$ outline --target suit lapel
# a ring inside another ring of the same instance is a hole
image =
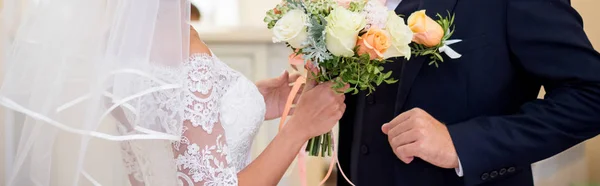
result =
[[[415,57],[408,61],[402,60],[402,70],[397,93],[395,109],[395,113],[398,114],[402,111],[411,88],[420,71],[424,64],[428,62],[429,56],[423,56],[421,57]],[[428,16],[434,19],[437,19],[436,14],[440,13],[439,14],[446,17],[448,11],[453,14],[457,0],[420,0],[418,11],[425,9]],[[438,67],[443,69],[443,66]],[[408,17],[410,14],[404,16]]]

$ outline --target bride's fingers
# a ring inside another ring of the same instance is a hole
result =
[[[296,73],[291,75],[290,75],[288,79],[288,83],[294,83],[301,75]]]
[[[306,83],[304,87],[304,91],[306,91],[310,90],[316,86],[318,84],[315,77],[313,77],[313,75],[309,73],[307,79],[306,78]]]

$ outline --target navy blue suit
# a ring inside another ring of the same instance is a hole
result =
[[[367,96],[363,93],[355,96],[348,95],[346,101],[348,108],[340,123],[340,161],[344,170],[357,186],[441,186],[480,185],[524,186],[533,185],[530,164],[549,157],[600,133],[600,55],[592,47],[584,31],[581,17],[570,5],[569,0],[403,0],[396,12],[405,15],[424,8],[430,17],[438,13],[445,15],[448,10],[455,15],[456,30],[452,38],[464,41],[450,46],[462,55],[461,59],[447,59],[438,68],[428,65],[428,57],[413,58],[409,61],[398,59],[386,66],[386,70],[392,70],[399,83],[378,87],[375,93]],[[402,163],[392,151],[386,135],[381,132],[381,126],[403,112],[416,107],[421,108],[447,126],[463,168],[464,176],[459,178],[454,169],[439,168],[417,158],[410,164]],[[538,100],[537,95],[542,85],[547,93],[544,100]],[[346,185],[344,179],[338,174],[338,186]]]

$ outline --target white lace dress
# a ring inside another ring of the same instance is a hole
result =
[[[127,142],[122,145],[126,164],[129,170],[129,178],[132,185],[174,185],[163,181],[168,180],[163,173],[171,171],[160,171],[160,169],[172,169],[178,175],[165,175],[177,177],[178,185],[191,186],[226,186],[237,185],[237,173],[247,166],[250,162],[250,152],[253,140],[264,118],[266,110],[264,100],[254,83],[222,62],[216,57],[204,54],[194,54],[185,65],[185,71],[187,75],[187,86],[183,93],[186,107],[182,111],[184,120],[182,138],[180,142],[173,144],[169,147],[162,146],[158,143],[146,142]],[[158,151],[144,152],[135,149],[152,148],[158,149],[172,148],[170,155],[175,158],[175,162],[171,165],[159,165],[155,162],[148,162],[144,163],[143,159],[157,159],[170,154],[159,155]],[[152,173],[153,169],[162,173]],[[155,168],[146,168],[153,165]]]

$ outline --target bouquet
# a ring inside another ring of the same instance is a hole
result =
[[[448,39],[451,34],[450,28],[451,22],[449,18],[436,22],[437,27],[425,24],[430,24],[429,19],[421,19],[420,14],[411,19],[415,22],[413,28],[406,24],[403,18],[398,15],[393,11],[389,11],[385,5],[377,0],[285,0],[273,9],[268,11],[264,19],[274,36],[272,41],[285,43],[294,51],[290,56],[290,63],[294,66],[302,65],[309,69],[309,76],[319,82],[333,81],[336,90],[347,84],[351,85],[345,93],[356,94],[360,91],[367,91],[369,95],[382,83],[392,84],[398,81],[391,77],[393,71],[385,71],[383,65],[393,61],[388,59],[394,57],[403,57],[410,60],[411,55],[432,55],[433,65],[444,58],[438,58],[441,49],[445,46],[443,40]],[[331,156],[332,150],[331,134],[328,133],[311,139],[307,144],[306,150],[310,156]],[[436,31],[443,30],[436,35],[431,30]]]

